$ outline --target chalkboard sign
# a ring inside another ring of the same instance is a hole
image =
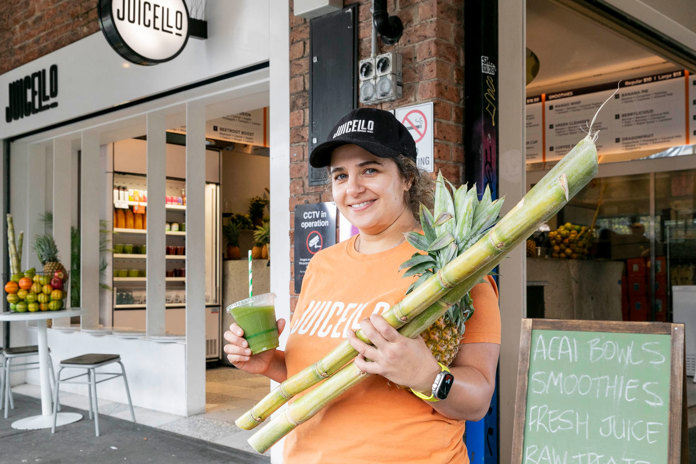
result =
[[[516,400],[512,464],[675,464],[680,463],[684,414],[681,406],[684,396],[684,324],[524,319],[522,326]]]

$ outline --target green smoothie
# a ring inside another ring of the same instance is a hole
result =
[[[257,354],[278,347],[278,339],[279,335],[277,329],[274,306],[255,306],[247,304],[229,308],[229,312],[234,318],[236,322],[244,331],[244,338],[246,339],[253,354]]]

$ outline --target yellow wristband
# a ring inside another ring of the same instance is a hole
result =
[[[437,402],[441,400],[436,397],[433,392],[428,396],[425,395],[411,388],[410,387],[411,392],[416,396],[421,399],[430,402]],[[440,365],[441,371],[439,372],[450,372],[449,368],[441,363],[438,362],[439,367]],[[432,389],[434,391],[434,385]],[[437,375],[436,380],[437,382]]]

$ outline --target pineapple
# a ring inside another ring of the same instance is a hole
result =
[[[254,255],[254,248],[258,249],[257,253],[259,257],[254,259],[269,259],[269,247],[268,245],[270,241],[270,221],[264,221],[261,225],[256,227],[256,229],[253,233],[254,241],[255,244],[252,250],[252,255]]]
[[[52,235],[45,234],[36,236],[33,247],[40,261],[44,266],[43,270],[44,274],[53,277],[56,271],[62,271],[64,276],[68,276],[64,267],[60,262],[58,258],[58,250]]]
[[[476,185],[467,191],[466,186],[455,187],[443,178],[441,173],[437,177],[433,214],[422,204],[420,210],[420,220],[423,233],[409,232],[406,239],[414,246],[427,254],[415,253],[409,260],[402,264],[401,269],[408,268],[404,276],[416,275],[421,276],[409,288],[407,293],[441,269],[470,246],[477,242],[497,220],[503,201],[491,201],[490,191],[487,187],[481,201],[477,200]],[[450,365],[456,356],[465,327],[466,322],[475,310],[468,292],[458,303],[449,308],[445,314],[421,334],[426,344],[440,364]],[[454,195],[450,195],[450,187]]]

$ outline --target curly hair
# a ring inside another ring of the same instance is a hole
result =
[[[433,206],[434,182],[427,172],[419,170],[415,162],[402,154],[397,157],[393,158],[398,168],[400,174],[404,180],[411,183],[409,190],[405,194],[405,200],[416,220],[419,216],[419,211],[421,203],[431,210]]]

